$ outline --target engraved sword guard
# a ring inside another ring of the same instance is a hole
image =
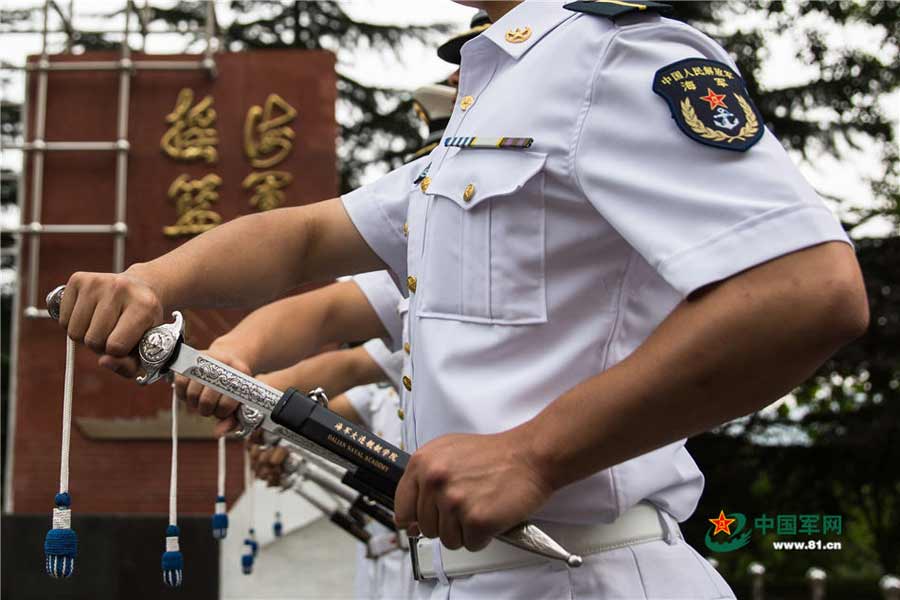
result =
[[[242,404],[235,414],[238,420],[239,426],[234,432],[235,435],[242,438],[247,438],[256,430],[263,421],[265,417],[262,412]]]
[[[138,354],[141,365],[145,372],[142,376],[137,377],[137,383],[141,385],[148,385],[162,378],[167,372],[167,366],[178,348],[183,338],[184,326],[183,318],[180,312],[176,311],[171,314],[175,318],[173,323],[160,325],[149,330],[143,335],[138,345]]]

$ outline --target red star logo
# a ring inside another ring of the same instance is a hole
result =
[[[734,522],[736,519],[726,517],[723,510],[720,510],[720,514],[718,518],[714,519],[707,519],[716,527],[712,535],[714,536],[720,532],[724,532],[728,535],[731,536],[730,528],[730,524]]]
[[[717,94],[712,90],[708,87],[706,96],[700,97],[700,99],[709,103],[710,110],[714,110],[716,108],[720,106],[726,108],[728,107],[724,102],[725,94]]]

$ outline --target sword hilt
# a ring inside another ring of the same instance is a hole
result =
[[[158,380],[167,374],[167,367],[176,356],[178,348],[183,340],[184,326],[184,321],[180,312],[176,311],[172,313],[175,322],[160,325],[150,329],[143,334],[137,348],[140,362],[145,374],[136,378],[139,385],[147,385]],[[59,321],[61,303],[67,286],[61,285],[52,290],[46,297],[47,310],[52,319]]]
[[[289,388],[272,410],[270,417],[273,422],[286,428],[346,459],[355,464],[359,468],[341,481],[378,501],[391,510],[396,489],[410,458],[409,454],[341,417],[295,389]],[[581,556],[571,553],[533,523],[524,522],[499,535],[497,539],[527,551],[549,558],[563,561],[570,567],[580,567],[583,561]]]

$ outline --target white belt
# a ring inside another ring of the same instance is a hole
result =
[[[663,539],[670,533],[682,537],[674,520],[666,517],[652,505],[642,503],[631,508],[612,523],[592,525],[571,525],[547,522],[535,522],[546,532],[570,552],[584,556],[641,543]],[[431,539],[420,538],[410,541],[414,576],[417,580],[428,579],[441,579],[523,567],[546,563],[548,559],[520,549],[498,540],[493,540],[481,551],[471,552],[464,549],[450,550]]]

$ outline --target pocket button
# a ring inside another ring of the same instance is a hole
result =
[[[475,188],[474,184],[470,183],[465,187],[463,194],[463,200],[467,203],[471,201],[475,194]]]

